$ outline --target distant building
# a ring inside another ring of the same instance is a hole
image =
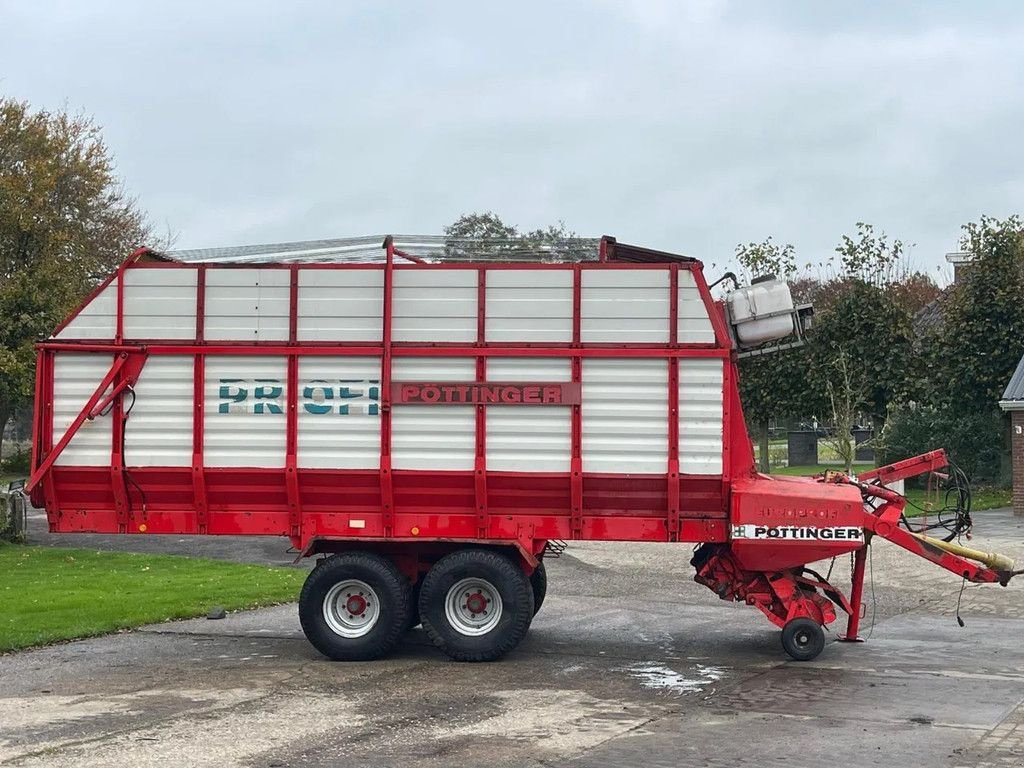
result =
[[[1024,359],[1023,357],[1003,394],[999,404],[1002,409],[1011,415],[1011,455],[1013,478],[1013,508],[1016,515],[1024,515]]]

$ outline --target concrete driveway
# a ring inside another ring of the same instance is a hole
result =
[[[417,629],[389,660],[344,665],[323,660],[301,637],[294,605],[228,616],[226,620],[182,622],[0,657],[0,764],[22,766],[488,766],[807,766],[1024,766],[1024,585],[967,587],[962,600],[963,630],[953,619],[960,580],[883,542],[875,546],[863,644],[832,643],[814,663],[786,661],[776,631],[753,609],[724,603],[691,581],[690,546],[578,544],[549,565],[549,598],[521,648],[500,663],[460,665],[443,658]],[[1024,522],[1003,511],[977,514],[976,544],[1024,558]],[[844,561],[834,573],[849,573]]]

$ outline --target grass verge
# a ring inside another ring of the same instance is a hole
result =
[[[60,641],[99,635],[146,624],[203,615],[215,604],[229,610],[252,608],[294,600],[306,575],[303,571],[174,556],[100,552],[91,550],[14,546],[0,543],[0,652]]]
[[[1012,506],[1012,489],[980,487],[972,489],[972,511],[981,511]],[[908,503],[907,515],[911,517],[933,511],[944,506],[944,499],[933,492],[929,494],[926,490],[918,488],[907,488],[906,493]],[[807,476],[820,474],[829,469],[842,469],[836,465],[808,465],[802,466],[773,468],[771,473],[776,475]],[[863,471],[871,467],[869,464],[854,465],[854,472]]]

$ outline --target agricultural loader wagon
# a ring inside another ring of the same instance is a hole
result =
[[[886,485],[901,478],[943,470],[949,464],[941,450],[852,478],[832,471],[819,478],[769,477],[756,472],[737,385],[737,357],[799,343],[809,312],[793,305],[787,286],[773,279],[733,290],[723,302],[714,301],[698,260],[602,239],[568,254],[511,247],[496,260],[445,245],[426,258],[388,237],[375,255],[353,256],[329,243],[164,255],[142,248],[125,261],[39,348],[30,494],[56,532],[285,535],[302,556],[320,556],[298,598],[301,624],[312,645],[333,660],[371,659],[387,653],[411,625],[421,622],[431,640],[454,660],[495,660],[518,645],[545,596],[544,559],[576,540],[671,542],[694,549],[695,579],[726,599],[751,604],[782,630],[782,648],[795,659],[812,659],[824,648],[824,627],[847,613],[844,639],[857,640],[867,546],[880,536],[973,582],[1007,582],[1015,573],[1009,560],[925,535],[904,516],[905,499]],[[807,567],[812,562],[852,553],[855,565],[848,594]],[[955,470],[945,472],[958,503],[941,528],[949,540],[969,526],[969,495]]]

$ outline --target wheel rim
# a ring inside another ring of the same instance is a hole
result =
[[[805,650],[812,645],[812,635],[809,630],[803,629],[805,630],[800,630],[795,633],[793,640],[796,647],[801,650]]]
[[[458,582],[449,589],[445,601],[445,611],[447,622],[459,633],[466,636],[478,636],[486,634],[494,628],[501,619],[503,608],[502,601],[497,589],[488,581],[478,578],[467,578]]]
[[[323,609],[324,618],[330,629],[341,637],[350,638],[363,637],[373,629],[380,616],[380,603],[375,591],[364,581],[349,579],[334,585],[324,598]]]

